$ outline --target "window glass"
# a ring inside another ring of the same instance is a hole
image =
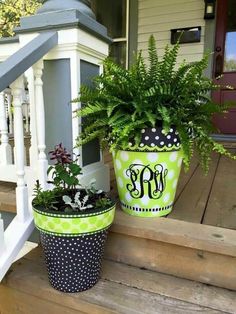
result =
[[[225,38],[225,45],[224,64],[224,72],[236,71],[236,1],[234,0],[228,0],[228,5],[227,22]]]
[[[110,48],[110,54],[115,62],[119,64],[124,67],[126,66],[126,43],[124,42],[116,42],[112,44]]]
[[[119,38],[126,37],[126,0],[94,0],[92,1],[91,2],[92,8],[95,13],[97,21],[107,27],[109,36],[113,38]]]
[[[92,0],[91,3],[92,8],[96,16],[97,21],[107,27],[108,35],[115,41],[111,44],[110,49],[110,55],[114,60],[116,62],[125,67],[127,66],[127,47],[128,43],[127,26],[128,21],[127,20],[127,4],[129,4],[129,0]]]

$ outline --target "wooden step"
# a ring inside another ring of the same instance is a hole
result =
[[[16,213],[16,198],[15,191],[16,185],[13,183],[4,182],[0,181],[0,211],[10,212],[12,213]]]
[[[71,314],[75,313],[80,314],[163,314],[187,314],[206,313],[210,314],[235,313],[236,303],[236,293],[231,291],[206,285],[187,280],[182,279],[118,263],[105,260],[103,264],[102,279],[91,289],[85,292],[72,294],[65,294],[51,288],[48,282],[45,266],[43,261],[41,249],[37,248],[12,266],[4,281],[0,286],[0,314],[26,314],[30,313],[39,314],[44,313]]]
[[[118,209],[116,213],[115,221],[111,229],[105,254],[107,259],[139,267],[205,283],[234,290],[236,290],[236,231],[222,228],[163,218],[140,218],[127,215]]]

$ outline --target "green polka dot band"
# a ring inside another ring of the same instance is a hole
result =
[[[120,150],[113,152],[114,165],[116,176],[117,186],[122,209],[131,215],[143,217],[148,217],[165,216],[171,212],[174,200],[182,162],[182,150],[167,152],[143,152],[123,151]]]
[[[107,210],[102,211],[98,213],[87,214],[70,215],[66,215],[54,214],[41,211],[33,208],[34,212],[34,219],[37,229],[46,233],[49,234],[61,236],[67,236],[69,237],[96,233],[100,231],[108,228],[112,223],[114,219],[115,211],[115,205]]]

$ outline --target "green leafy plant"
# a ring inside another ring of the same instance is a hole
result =
[[[95,138],[99,138],[102,148],[108,147],[112,150],[128,148],[129,142],[134,140],[137,145],[140,143],[141,129],[148,127],[163,126],[167,133],[172,126],[176,127],[180,137],[184,158],[184,162],[187,170],[195,148],[198,153],[200,162],[203,168],[207,172],[211,152],[214,151],[235,158],[220,144],[214,141],[210,135],[215,131],[212,122],[212,114],[226,112],[227,106],[214,103],[210,96],[210,92],[221,88],[203,75],[208,63],[208,55],[204,56],[200,61],[189,63],[184,62],[177,66],[177,59],[179,48],[179,42],[172,47],[166,46],[163,58],[159,60],[154,37],[152,35],[149,40],[148,53],[149,64],[147,66],[141,52],[137,55],[136,60],[130,69],[126,70],[109,59],[104,60],[104,73],[94,79],[94,88],[82,87],[78,98],[73,101],[80,102],[84,105],[77,111],[77,115],[83,117],[83,131],[78,141],[78,146],[87,143]],[[190,129],[193,136],[190,136]]]
[[[48,211],[59,211],[67,213],[75,211],[83,211],[91,209],[95,210],[103,208],[104,209],[113,204],[109,197],[101,190],[96,189],[96,180],[93,178],[87,186],[81,187],[79,180],[79,177],[82,173],[82,169],[77,163],[77,159],[73,160],[71,154],[60,144],[55,146],[54,150],[50,152],[50,159],[54,161],[54,165],[49,167],[47,174],[51,176],[51,180],[47,182],[53,185],[53,190],[43,190],[38,181],[36,183],[34,190],[33,206],[38,207],[43,210]]]

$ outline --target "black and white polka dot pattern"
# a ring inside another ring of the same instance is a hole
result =
[[[145,147],[149,147],[151,148],[158,147],[162,150],[171,150],[172,147],[178,148],[179,147],[180,149],[180,139],[177,131],[175,127],[171,127],[168,133],[166,134],[162,127],[156,127],[154,128],[146,128],[141,130],[141,140],[139,146],[141,149]],[[133,143],[130,143],[130,149],[132,149]]]
[[[49,278],[50,283],[54,288],[63,292],[68,292],[68,293],[84,291],[94,286],[98,281],[101,268],[101,262],[104,250],[104,246],[107,236],[108,231],[106,229],[95,234],[76,237],[66,237],[49,235],[43,232],[40,232],[42,246],[44,251]]]

